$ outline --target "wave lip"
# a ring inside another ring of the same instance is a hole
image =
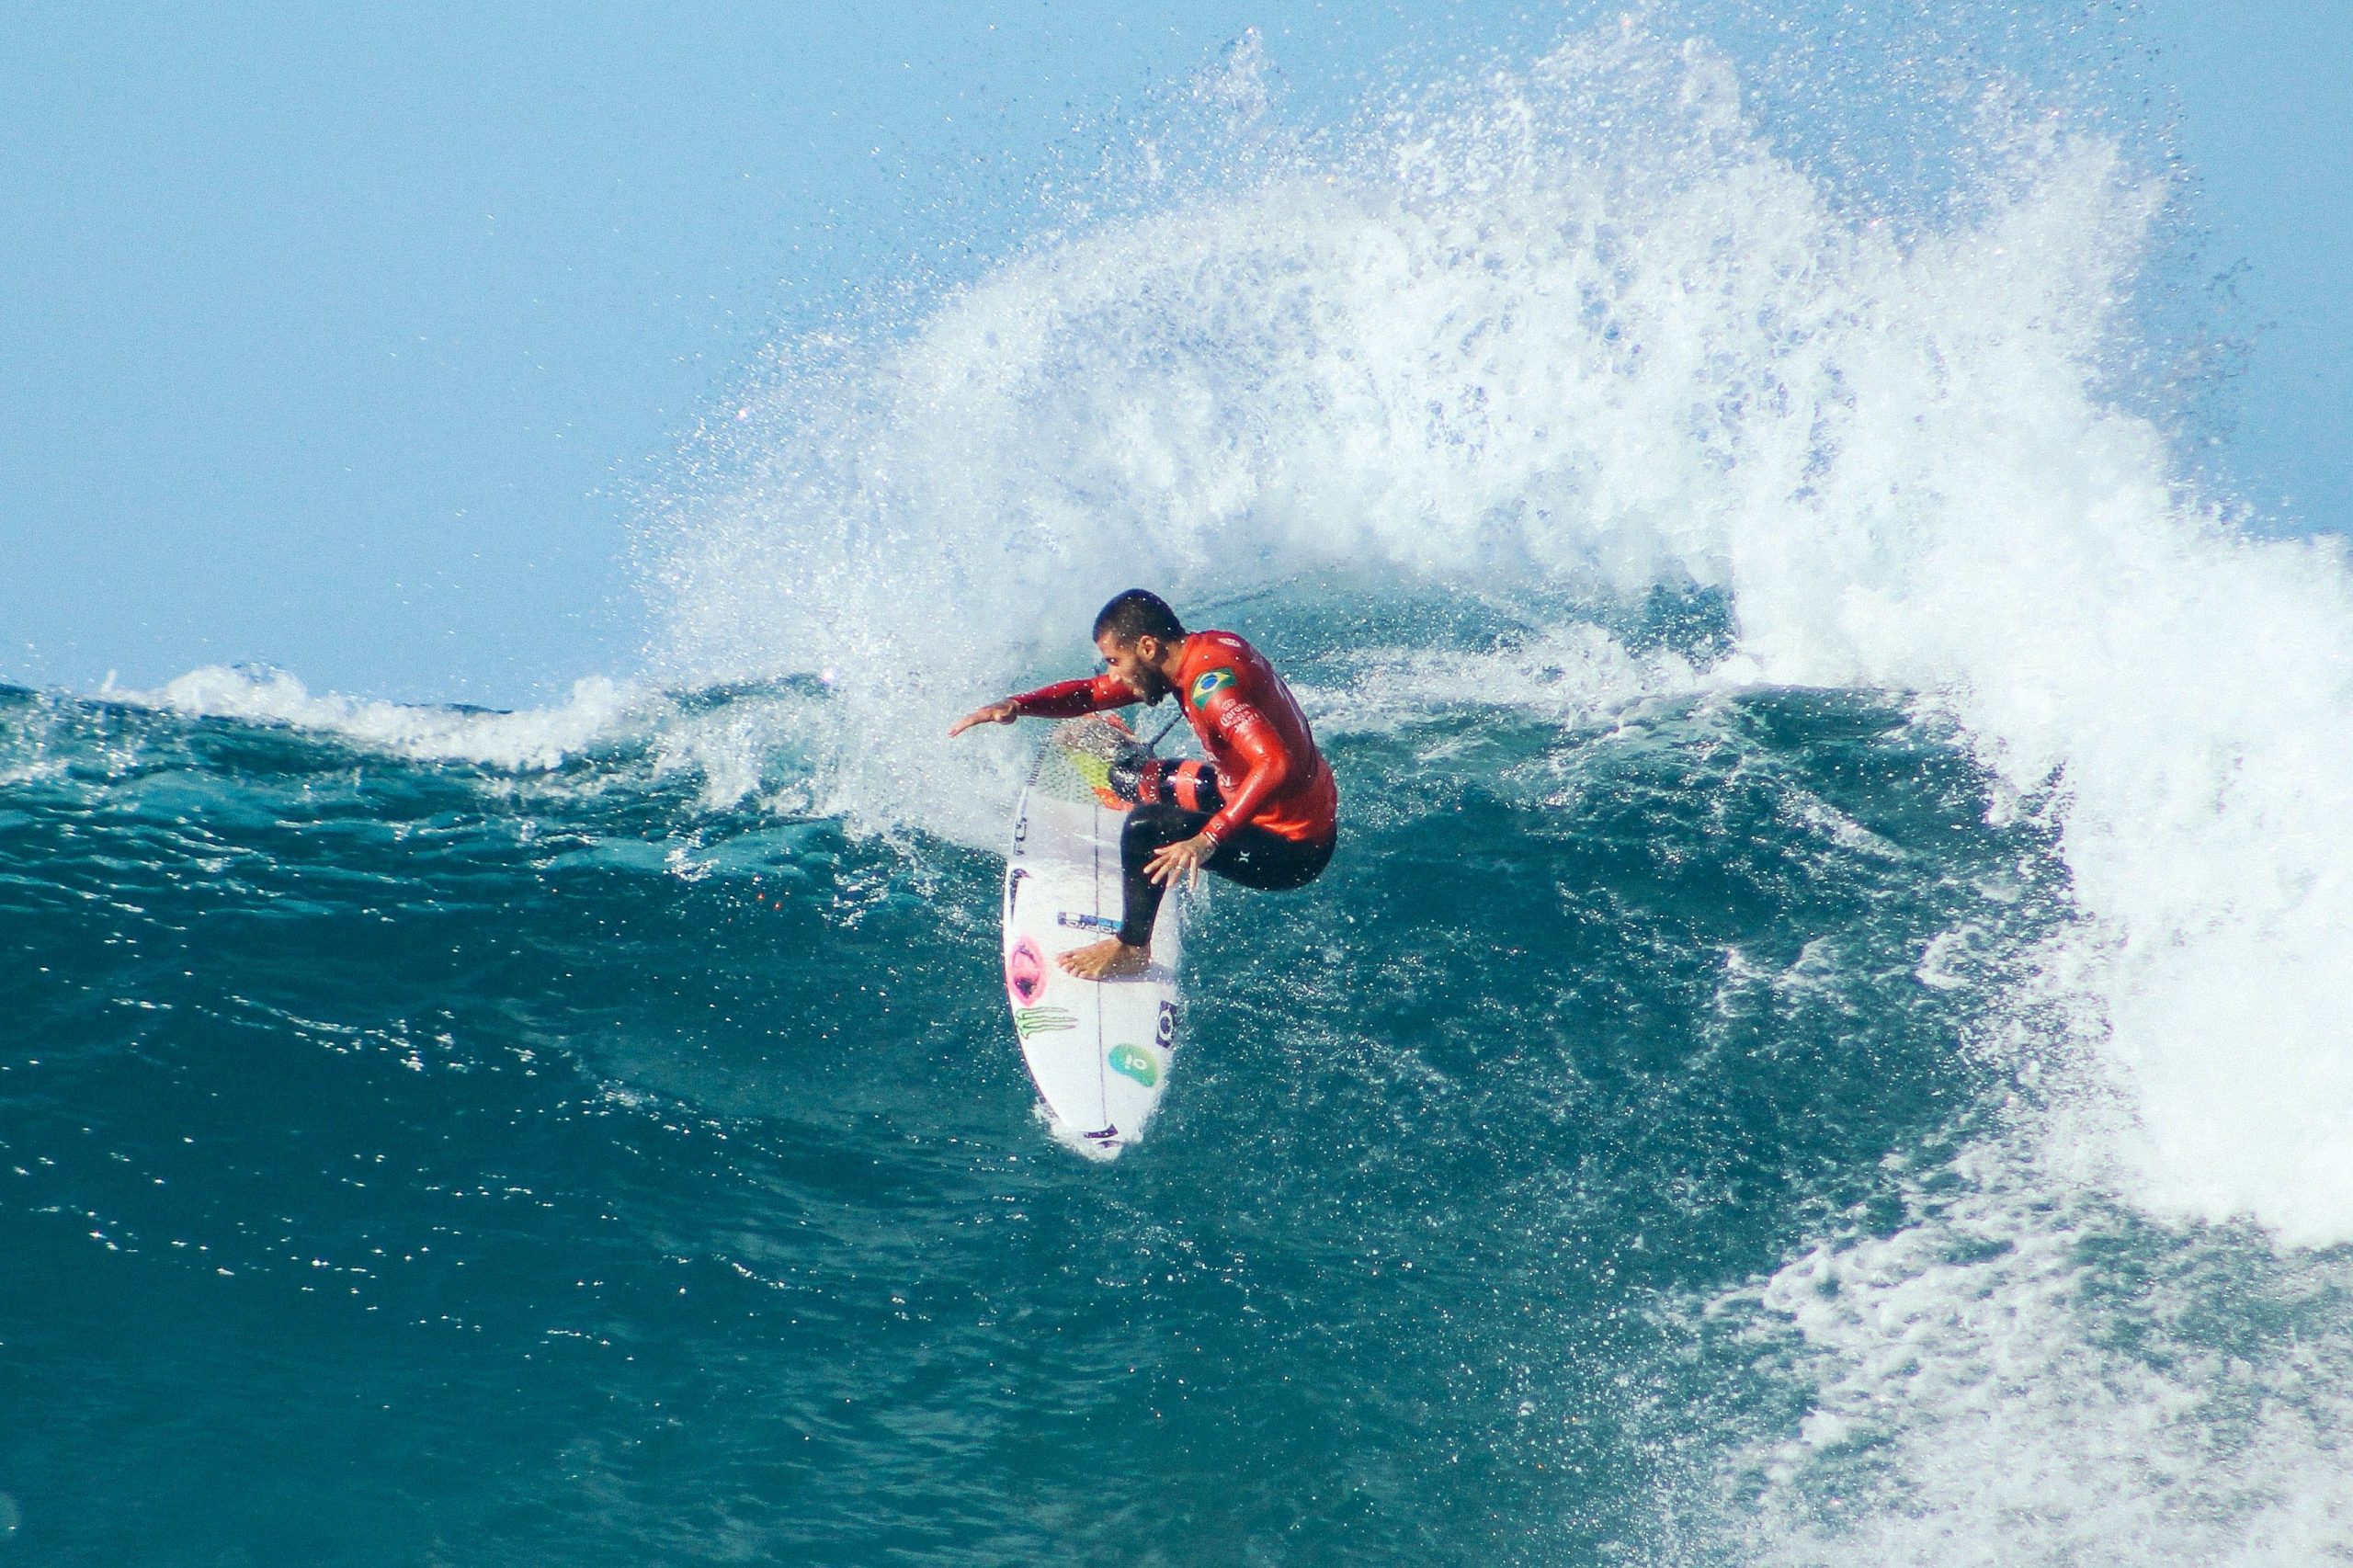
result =
[[[551,771],[669,706],[654,689],[597,676],[574,681],[569,700],[555,707],[512,711],[404,703],[332,694],[313,695],[297,676],[267,665],[208,665],[180,676],[153,692],[109,691],[109,699],[198,718],[222,717],[334,733],[370,749],[417,761],[461,761],[512,772]]]

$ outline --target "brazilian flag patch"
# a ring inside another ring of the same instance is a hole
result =
[[[1238,684],[1238,677],[1231,668],[1222,667],[1208,671],[1197,677],[1190,688],[1189,700],[1197,709],[1217,691]]]

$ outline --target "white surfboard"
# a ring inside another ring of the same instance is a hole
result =
[[[1135,743],[1124,727],[1099,715],[1064,722],[1051,733],[1029,781],[1016,819],[1004,890],[1002,949],[1008,997],[1026,1064],[1058,1140],[1091,1158],[1108,1161],[1143,1136],[1165,1089],[1177,1040],[1183,897],[1172,893],[1161,905],[1145,972],[1097,983],[1071,976],[1054,962],[1059,954],[1116,934],[1124,907],[1118,840],[1127,807],[1107,803],[1096,793],[1113,747]]]

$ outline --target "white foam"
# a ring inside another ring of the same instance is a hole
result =
[[[1666,651],[1637,655],[1598,626],[1573,625],[1550,630],[1537,637],[1485,652],[1385,647],[1349,651],[1330,662],[1341,666],[1336,673],[1293,687],[1320,736],[1386,732],[1436,712],[1469,706],[1508,707],[1562,726],[1586,724],[1643,699],[1699,690],[1716,683],[1681,656]]]
[[[1893,1235],[1824,1244],[1790,1263],[1749,1298],[1719,1304],[1789,1325],[1818,1390],[1797,1429],[1735,1456],[1726,1481],[1741,1558],[1789,1564],[2301,1563],[2336,1560],[2353,1549],[2353,1472],[2340,1460],[2353,1428],[2353,1339],[2336,1315],[2310,1309],[2344,1292],[2344,1267],[2313,1260],[2256,1278],[2249,1238],[2162,1236],[2149,1232],[1989,1146],[1938,1175],[1939,1191],[1913,1190],[1915,1222]]]
[[[512,771],[551,770],[608,737],[627,721],[643,722],[669,706],[657,692],[597,676],[574,682],[568,702],[550,708],[506,712],[414,705],[332,694],[313,695],[292,675],[270,668],[207,666],[178,676],[155,692],[112,691],[113,699],[195,716],[222,716],[330,732],[371,749],[417,760],[460,760]]]

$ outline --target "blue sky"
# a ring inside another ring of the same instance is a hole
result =
[[[2170,85],[2178,100],[2177,144],[2196,177],[2195,208],[2212,230],[2207,258],[2216,267],[2241,266],[2235,283],[2253,341],[2224,470],[2245,498],[2289,526],[2353,532],[2353,458],[2346,448],[2353,401],[2353,6],[2332,0],[2259,0],[2222,6],[2207,0],[2147,0],[2148,35],[2156,51],[2153,77]]]
[[[550,695],[581,674],[629,668],[642,631],[625,554],[638,492],[771,340],[843,307],[858,282],[953,278],[1015,237],[1030,171],[1117,135],[1120,116],[1255,26],[1308,118],[1346,101],[1393,48],[1445,46],[1462,24],[1442,5],[1017,5],[444,7],[13,6],[0,44],[11,128],[0,153],[0,677],[88,690],[109,675],[140,687],[210,661],[267,659],[324,690],[511,704]],[[2353,316],[2343,298],[2353,212],[2353,7],[2214,6],[2151,0],[2139,28],[2155,52],[2147,75],[2176,92],[2212,267],[2241,262],[2234,325],[2262,327],[2238,388],[2230,481],[2279,519],[2334,528],[2353,517],[2353,473],[2337,435],[2353,395]]]

